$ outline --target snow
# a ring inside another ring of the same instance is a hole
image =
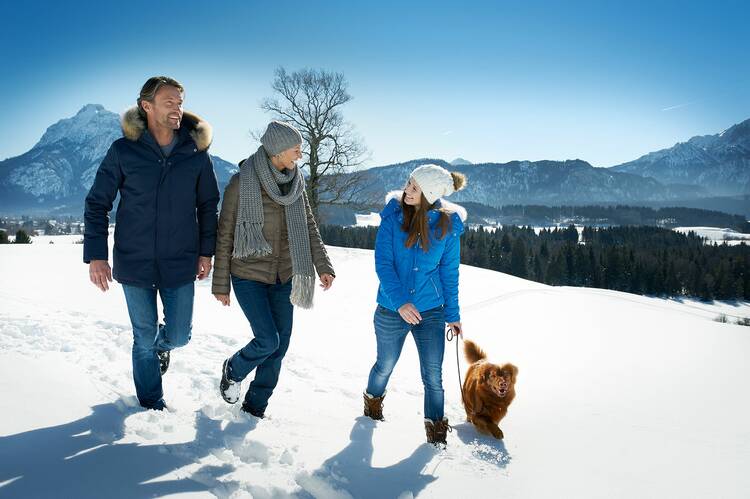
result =
[[[45,235],[31,236],[32,244],[82,244],[83,238],[83,234],[74,234],[72,235]],[[11,242],[15,241],[15,235],[9,235],[8,237]]]
[[[750,304],[657,299],[604,290],[547,286],[487,270],[461,266],[461,296],[465,334],[489,352],[491,360],[513,362],[520,368],[516,399],[501,426],[506,436],[504,442],[480,435],[462,419],[454,343],[447,343],[444,367],[446,413],[454,427],[442,452],[424,443],[421,384],[414,342],[408,340],[390,383],[384,410],[387,420],[376,423],[361,416],[361,395],[375,351],[372,322],[376,284],[371,251],[331,247],[329,253],[339,276],[331,290],[317,293],[315,309],[295,311],[295,334],[265,420],[256,419],[223,402],[217,390],[222,360],[250,339],[250,329],[236,302],[226,309],[211,297],[209,281],[197,284],[193,336],[189,345],[173,352],[172,363],[164,381],[168,412],[143,411],[136,405],[130,365],[131,331],[122,292],[117,283],[105,294],[89,283],[79,244],[0,245],[0,271],[5,283],[0,290],[0,497],[139,497],[150,496],[251,498],[316,497],[497,497],[520,498],[745,497],[750,487],[750,403],[745,382],[750,376],[750,328],[713,321],[721,313],[733,318],[750,316]]]
[[[736,245],[743,243],[750,244],[750,234],[741,233],[729,228],[701,227],[677,227],[673,230],[686,234],[691,231],[700,237],[706,238],[708,243],[715,243],[719,244]]]
[[[380,217],[379,213],[373,212],[368,213],[370,214],[355,214],[356,220],[355,226],[379,226],[380,222]]]

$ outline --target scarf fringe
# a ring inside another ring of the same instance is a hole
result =
[[[235,230],[233,257],[238,258],[243,258],[249,256],[266,256],[271,254],[273,250],[262,234],[262,225],[258,223],[248,222],[241,222],[236,225]]]
[[[313,307],[313,300],[315,289],[315,280],[314,276],[310,276],[299,274],[294,274],[292,278],[292,289],[290,297],[290,300],[293,305],[298,306],[305,309],[309,309]]]

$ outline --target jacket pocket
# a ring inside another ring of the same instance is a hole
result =
[[[434,289],[437,296],[437,297],[441,297],[442,296],[439,290],[439,288],[435,283],[433,277],[430,277],[429,279]]]

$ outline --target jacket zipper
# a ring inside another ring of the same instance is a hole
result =
[[[429,278],[429,279],[435,290],[436,294],[439,299],[440,295],[440,294],[436,285],[434,282],[432,277]]]

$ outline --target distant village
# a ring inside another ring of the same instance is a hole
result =
[[[83,237],[84,229],[84,222],[80,218],[71,216],[52,219],[44,217],[21,216],[23,217],[0,217],[0,231],[4,232],[9,236],[14,236],[20,229],[31,237],[49,235],[75,235],[79,234]]]

